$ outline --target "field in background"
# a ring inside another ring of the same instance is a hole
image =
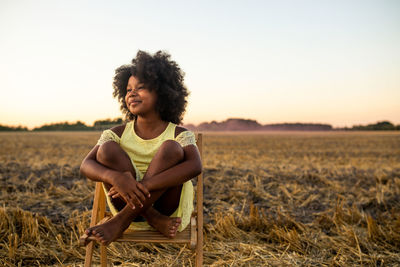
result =
[[[287,265],[340,266],[391,266],[400,264],[400,136],[398,132],[270,132],[266,133],[205,133],[204,140],[205,243],[204,250],[204,264],[214,266],[283,266]],[[65,265],[78,266],[83,263],[85,249],[77,246],[79,237],[88,226],[93,193],[94,183],[79,174],[79,165],[84,157],[98,140],[99,132],[45,132],[41,133],[0,133],[0,266],[28,266]],[[192,251],[177,245],[129,245],[114,242],[108,248],[110,262],[124,266],[194,266],[194,256]]]

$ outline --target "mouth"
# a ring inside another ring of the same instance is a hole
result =
[[[128,106],[132,105],[136,105],[142,102],[143,101],[135,100],[134,101],[130,101],[128,104],[130,105]]]

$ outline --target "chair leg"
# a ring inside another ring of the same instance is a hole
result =
[[[100,245],[100,255],[101,267],[107,267],[107,247],[103,245]]]
[[[101,192],[99,200],[100,204],[99,205],[99,215],[100,219],[105,219],[106,199],[105,194],[103,190],[103,188],[101,188]],[[107,250],[106,246],[100,244],[100,258],[101,266],[103,267],[107,267]],[[101,183],[101,187],[103,186]]]
[[[196,262],[195,266],[197,267],[201,267],[203,264],[203,242],[202,237],[200,241],[198,238],[198,242],[196,248]],[[199,234],[201,233],[199,232],[198,232]],[[202,236],[202,233],[201,234]]]
[[[101,182],[96,182],[95,193],[93,203],[92,213],[91,218],[90,227],[91,227],[97,224],[97,222],[103,218],[105,213],[105,197]],[[85,262],[84,266],[86,267],[90,267],[92,264],[92,259],[94,246],[94,242],[92,241],[87,245],[86,250],[85,258]]]
[[[92,260],[93,250],[94,242],[91,242],[87,245],[86,249],[85,262],[84,267],[90,267],[92,264]]]
[[[196,204],[202,208],[199,209],[198,207],[197,217],[196,215],[197,221],[197,236],[196,255],[196,262],[195,266],[197,267],[201,267],[203,264],[203,216],[202,203],[198,204]]]
[[[199,174],[197,178],[197,204],[196,202],[197,208],[197,236],[196,257],[196,266],[198,267],[202,266],[203,262],[203,171]],[[202,135],[200,132],[198,135],[197,143],[199,150],[202,161],[203,159],[203,144]]]

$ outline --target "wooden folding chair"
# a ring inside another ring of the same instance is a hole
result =
[[[195,249],[196,253],[196,266],[202,266],[203,258],[203,172],[197,178],[196,206],[195,210],[192,214],[190,224],[181,232],[177,232],[176,236],[171,239],[166,237],[156,230],[142,230],[132,231],[128,229],[123,233],[122,237],[113,242],[125,242],[148,243],[176,243],[189,244],[190,249]],[[101,182],[96,182],[95,192],[93,204],[90,227],[101,223],[108,219],[106,216],[106,197]],[[85,266],[86,267],[92,266],[92,259],[94,244],[94,242],[90,242],[86,247]],[[100,244],[100,258],[101,266],[103,267],[107,266],[107,250],[106,246]],[[202,159],[202,133],[196,133],[196,142]]]

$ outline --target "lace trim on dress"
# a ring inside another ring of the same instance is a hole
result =
[[[111,140],[112,141],[116,142],[116,143],[120,144],[120,139],[117,134],[112,131],[113,130],[108,129],[103,131],[96,145],[101,145],[106,142]]]
[[[194,191],[193,186],[191,181],[189,180],[182,185],[187,188],[182,188],[182,192],[184,189],[186,193],[185,199],[182,200],[184,201],[180,201],[180,206],[182,213],[180,216],[181,218],[181,223],[179,227],[178,226],[178,231],[180,232],[186,228],[190,223],[191,215],[194,209],[194,203],[193,205],[194,197]],[[188,197],[191,196],[190,198]]]
[[[183,147],[188,146],[186,145],[191,145],[191,144],[196,146],[197,147],[196,143],[195,134],[191,131],[183,131],[175,138],[175,142],[176,141]]]

